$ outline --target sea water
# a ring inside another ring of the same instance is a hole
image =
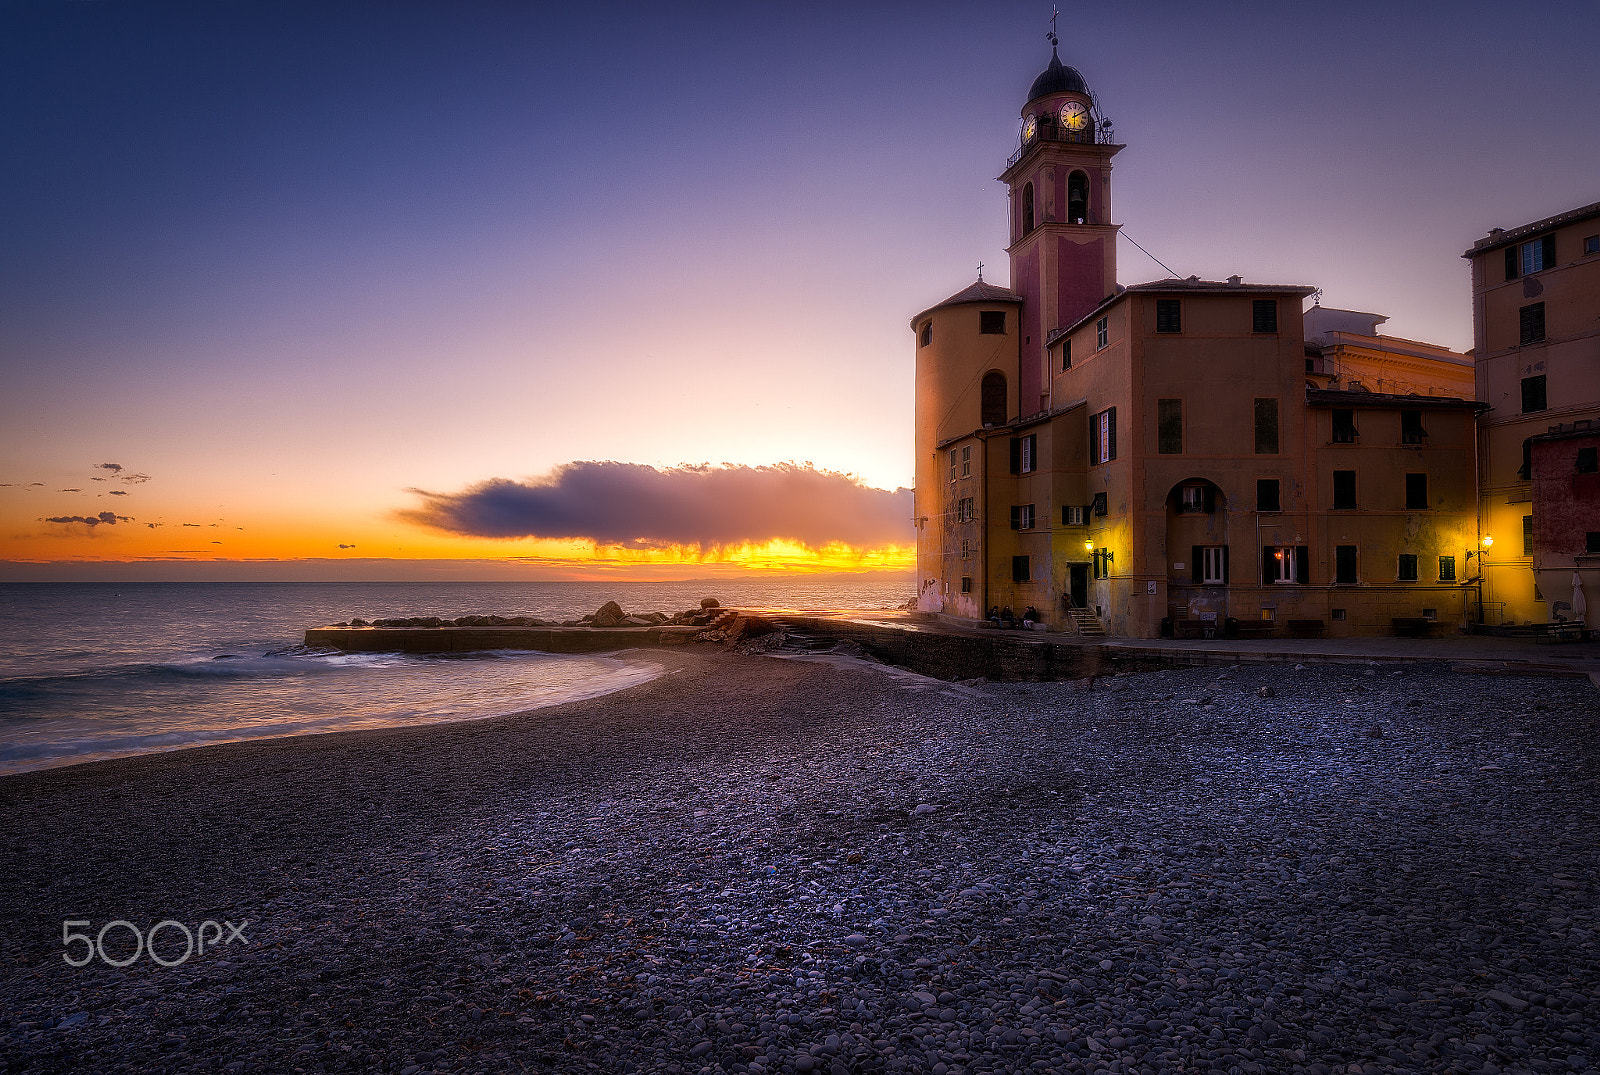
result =
[[[652,679],[661,669],[643,650],[621,657],[513,652],[467,655],[340,654],[307,650],[300,645],[306,628],[358,618],[483,615],[576,618],[614,599],[628,611],[673,612],[698,605],[701,596],[717,596],[723,604],[808,609],[889,607],[903,603],[915,583],[896,574],[654,583],[165,583],[0,585],[0,774],[227,741],[496,716],[603,694]]]

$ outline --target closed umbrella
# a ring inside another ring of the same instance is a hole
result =
[[[1586,599],[1580,574],[1575,570],[1572,577],[1573,592],[1571,602],[1574,619],[1586,625]]]

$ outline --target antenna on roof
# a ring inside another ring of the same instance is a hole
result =
[[[1318,288],[1313,291],[1314,307],[1320,307],[1320,302],[1323,292],[1322,288]]]
[[[1051,21],[1051,29],[1046,36],[1052,45],[1053,53],[1058,45],[1059,41],[1057,33],[1057,18],[1059,14],[1059,9],[1053,6]]]

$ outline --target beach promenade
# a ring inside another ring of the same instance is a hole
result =
[[[1600,694],[1586,676],[1510,674],[1521,649],[1398,661],[1321,642],[1275,658],[1058,681],[950,683],[834,652],[759,656],[708,643],[635,651],[667,674],[612,695],[492,720],[221,745],[0,777],[0,1070],[38,1072],[934,1072],[1159,1072],[1586,1071],[1600,1055]],[[171,966],[134,953],[132,934],[169,920],[204,934],[203,922],[227,923],[243,936],[185,956],[182,934],[167,926],[155,948]],[[1450,671],[1459,660],[1484,661],[1485,676]]]

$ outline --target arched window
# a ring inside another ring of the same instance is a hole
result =
[[[1068,222],[1074,224],[1087,224],[1088,176],[1082,171],[1073,171],[1068,178],[1067,211]]]
[[[1005,424],[1007,418],[1007,385],[1005,376],[997,371],[992,371],[984,376],[981,386],[981,421],[984,426]]]
[[[1022,218],[1022,233],[1027,234],[1033,229],[1034,225],[1035,196],[1033,184],[1031,182],[1025,185],[1023,195]]]

